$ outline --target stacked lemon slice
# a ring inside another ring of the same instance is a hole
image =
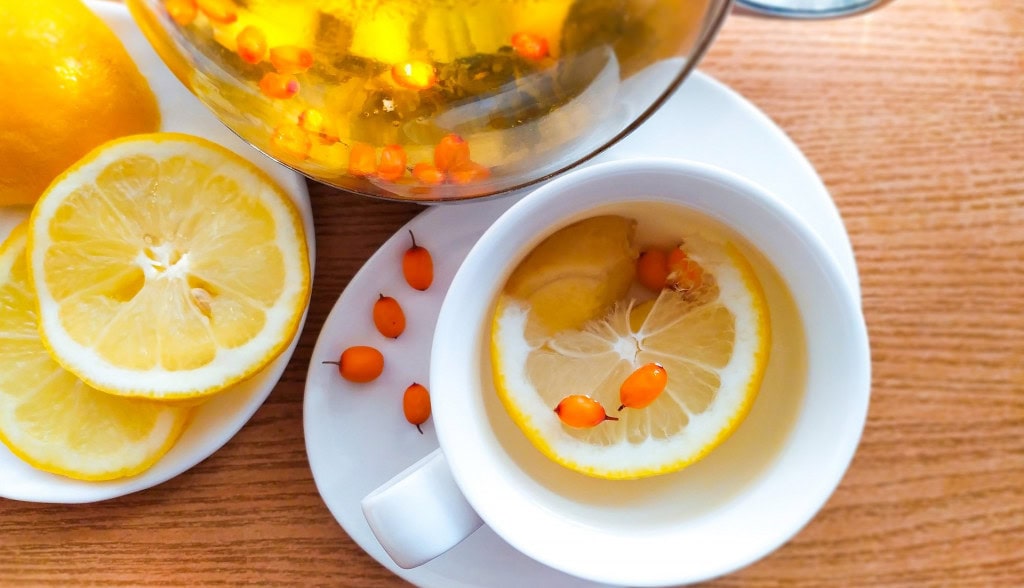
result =
[[[0,438],[22,459],[42,469],[84,479],[106,479],[130,475],[147,468],[166,452],[180,434],[186,422],[189,410],[147,401],[117,398],[88,386],[53,360],[38,335],[35,297],[29,282],[25,258],[27,231],[22,227],[15,230],[0,249],[0,325],[0,354],[4,368],[0,373]]]
[[[155,134],[127,137],[99,147],[59,176],[38,201],[27,224],[15,230],[0,251],[0,437],[16,454],[41,469],[81,479],[109,479],[135,474],[149,467],[173,445],[185,426],[191,406],[253,375],[283,351],[298,331],[311,284],[303,224],[292,202],[268,177],[242,158],[207,141],[184,135]]]

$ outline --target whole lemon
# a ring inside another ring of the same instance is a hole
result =
[[[78,0],[47,0],[39,2],[4,1],[0,2],[0,77],[5,87],[0,94],[0,205],[33,204],[57,175],[97,145],[120,136],[157,130],[161,121],[155,97],[120,41],[104,23]]]

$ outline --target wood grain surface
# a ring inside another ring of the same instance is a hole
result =
[[[781,125],[810,158],[836,200],[852,238],[863,285],[863,302],[872,342],[873,395],[863,442],[842,484],[822,512],[788,544],[756,564],[711,584],[722,586],[1024,586],[1024,3],[1019,0],[898,0],[876,13],[840,21],[795,23],[734,17],[728,21],[701,69],[737,89]],[[304,376],[320,326],[349,279],[385,239],[421,209],[417,206],[370,201],[311,184],[319,256],[312,303],[301,342],[281,382],[248,425],[219,452],[189,472],[150,490],[96,505],[58,506],[0,500],[0,584],[233,585],[253,582],[284,585],[392,586],[404,583],[358,548],[333,520],[316,491],[306,459],[301,418]]]

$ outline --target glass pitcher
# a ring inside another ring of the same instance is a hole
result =
[[[728,0],[126,0],[132,14],[159,54],[181,81],[232,130],[267,155],[315,180],[360,194],[384,198],[433,202],[468,199],[504,193],[540,182],[591,158],[640,125],[672,92],[698,63],[731,8]],[[753,9],[783,2],[861,3],[866,0],[750,0]]]

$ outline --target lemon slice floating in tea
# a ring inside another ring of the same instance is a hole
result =
[[[148,401],[116,397],[93,389],[55,363],[40,340],[37,328],[36,299],[29,282],[25,259],[27,232],[22,224],[0,248],[0,439],[24,461],[42,470],[84,480],[108,480],[137,474],[147,469],[168,451],[181,434],[190,413],[190,409]]]
[[[527,255],[509,279],[505,289],[509,295],[529,302],[533,311],[530,332],[531,337],[568,328],[579,329],[587,321],[598,316],[627,293],[635,275],[635,261],[639,252],[633,244],[636,229],[634,221],[619,216],[599,216],[567,226],[546,239]]]
[[[31,216],[28,254],[29,270],[39,301],[40,329],[43,341],[61,365],[97,389],[119,395],[160,399],[194,398],[209,395],[256,373],[287,346],[298,329],[310,288],[310,271],[303,226],[294,204],[282,190],[247,160],[205,140],[173,133],[128,137],[102,145],[59,177],[41,198]]]
[[[533,444],[548,457],[571,469],[599,478],[629,479],[673,472],[697,461],[726,439],[745,417],[757,395],[768,359],[770,330],[767,302],[752,267],[734,245],[695,237],[686,239],[686,254],[701,265],[708,279],[695,292],[665,288],[653,301],[637,304],[622,296],[612,309],[577,328],[562,329],[545,336],[536,336],[533,300],[508,289],[499,299],[492,328],[491,348],[495,386],[507,412]],[[620,385],[637,367],[650,363],[663,365],[669,377],[665,390],[646,408],[618,410]],[[563,425],[553,410],[564,397],[582,393],[600,402],[619,421],[606,421],[592,428],[576,429]],[[567,249],[561,263],[570,263],[584,249]],[[519,266],[509,284],[514,284],[523,265]]]

